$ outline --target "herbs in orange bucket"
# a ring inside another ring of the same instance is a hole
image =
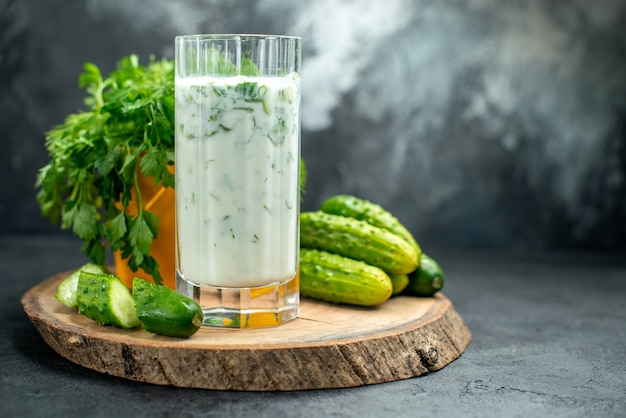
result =
[[[46,133],[46,145],[50,158],[49,163],[40,170],[36,184],[38,189],[37,200],[43,215],[63,229],[71,229],[83,242],[82,250],[95,264],[105,264],[107,246],[115,253],[117,270],[126,270],[126,274],[120,276],[129,288],[135,275],[174,287],[174,154],[174,70],[172,61],[151,59],[147,65],[141,65],[136,54],[120,59],[115,70],[104,78],[96,64],[86,63],[78,84],[88,92],[85,101],[88,110],[68,115],[64,122]],[[164,208],[163,215],[156,212],[158,207]],[[164,253],[156,254],[157,247]]]

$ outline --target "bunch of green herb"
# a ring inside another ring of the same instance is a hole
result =
[[[139,65],[137,56],[131,55],[119,60],[116,69],[107,77],[103,77],[98,67],[90,63],[86,63],[78,84],[87,91],[85,103],[89,109],[68,116],[64,122],[46,133],[46,145],[51,161],[39,171],[36,185],[38,189],[37,200],[43,215],[64,229],[71,229],[83,242],[82,250],[95,263],[104,264],[106,256],[106,246],[115,251],[119,249],[133,271],[141,268],[151,275],[158,284],[162,281],[157,261],[150,255],[151,245],[159,230],[159,221],[156,215],[144,209],[144,203],[137,181],[139,169],[144,176],[154,179],[155,184],[174,188],[174,177],[167,167],[174,164],[174,62],[165,59],[158,61],[152,58],[146,66]],[[136,217],[127,213],[133,189],[135,194]]]

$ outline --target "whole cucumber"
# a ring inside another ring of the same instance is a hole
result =
[[[320,210],[326,213],[350,217],[366,222],[370,224],[387,230],[401,237],[415,247],[417,253],[421,252],[420,247],[411,233],[393,214],[386,210],[381,206],[372,202],[352,196],[343,194],[331,197],[322,203]]]
[[[365,222],[353,218],[316,211],[317,212],[302,212],[300,216],[300,227],[301,247],[305,248],[322,250],[364,262],[392,274],[407,274],[415,270],[419,263],[419,255],[414,247],[403,239],[393,233]]]
[[[133,289],[132,293],[137,317],[146,331],[162,335],[183,338],[189,337],[199,330],[203,321],[203,312],[197,302],[163,285],[159,285],[139,278],[134,278],[132,284]]]
[[[359,261],[323,251],[308,249],[300,249],[300,290],[302,296],[329,302],[365,306],[374,306],[385,302],[392,295],[392,282],[385,272],[378,268]]]
[[[445,276],[443,271],[438,262],[426,254],[422,253],[419,268],[415,271],[409,274],[409,281],[408,285],[405,289],[405,293],[425,297],[430,297],[432,296],[443,288],[445,280]]]

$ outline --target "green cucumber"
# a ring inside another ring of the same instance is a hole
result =
[[[392,287],[391,280],[385,272],[378,268],[359,261],[323,251],[308,249],[300,249],[300,291],[302,296],[329,302],[365,306],[374,306],[385,302],[392,295]]]
[[[146,281],[139,278],[134,278],[132,284],[132,295],[137,316],[146,331],[154,333],[173,337],[186,338],[196,333],[203,323],[203,313],[197,302],[165,286]]]
[[[319,210],[329,214],[345,216],[357,219],[387,230],[401,237],[413,246],[419,254],[421,251],[420,247],[409,230],[392,214],[379,205],[363,199],[348,195],[336,195],[324,201]]]
[[[140,323],[135,312],[134,304],[129,290],[121,281],[118,277],[112,274],[100,273],[92,273],[80,270],[77,289],[77,300],[78,312],[103,325],[112,325],[120,328],[129,329],[137,327]]]
[[[445,281],[445,277],[443,271],[437,261],[427,255],[422,253],[420,257],[420,265],[418,269],[410,274],[409,275],[409,283],[404,292],[411,294],[418,296],[430,297],[442,289]]]
[[[353,218],[316,211],[317,212],[302,212],[300,216],[300,244],[302,248],[315,249],[326,251],[364,262],[377,267],[391,274],[407,274],[417,269],[419,258],[415,248],[403,239],[387,230]]]
[[[79,275],[81,271],[85,271],[93,273],[109,273],[109,270],[104,266],[91,263],[87,263],[73,272],[65,279],[58,286],[55,298],[68,307],[72,309],[77,308],[77,291]]]
[[[389,278],[391,279],[393,291],[392,289],[392,295],[396,295],[401,293],[408,286],[409,282],[409,276],[406,274],[389,274]]]

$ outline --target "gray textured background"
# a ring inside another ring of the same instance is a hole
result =
[[[82,107],[83,93],[76,84],[84,62],[93,61],[107,74],[121,56],[137,52],[145,64],[150,54],[172,58],[174,35],[194,33],[280,33],[303,36],[303,155],[310,171],[303,209],[315,209],[324,198],[336,193],[350,193],[375,201],[393,211],[414,233],[422,245],[504,246],[523,249],[572,248],[615,251],[626,251],[626,2],[618,0],[525,1],[327,0],[311,1],[113,0],[0,0],[0,233],[57,233],[61,230],[40,217],[33,186],[37,170],[48,162],[43,133]]]

